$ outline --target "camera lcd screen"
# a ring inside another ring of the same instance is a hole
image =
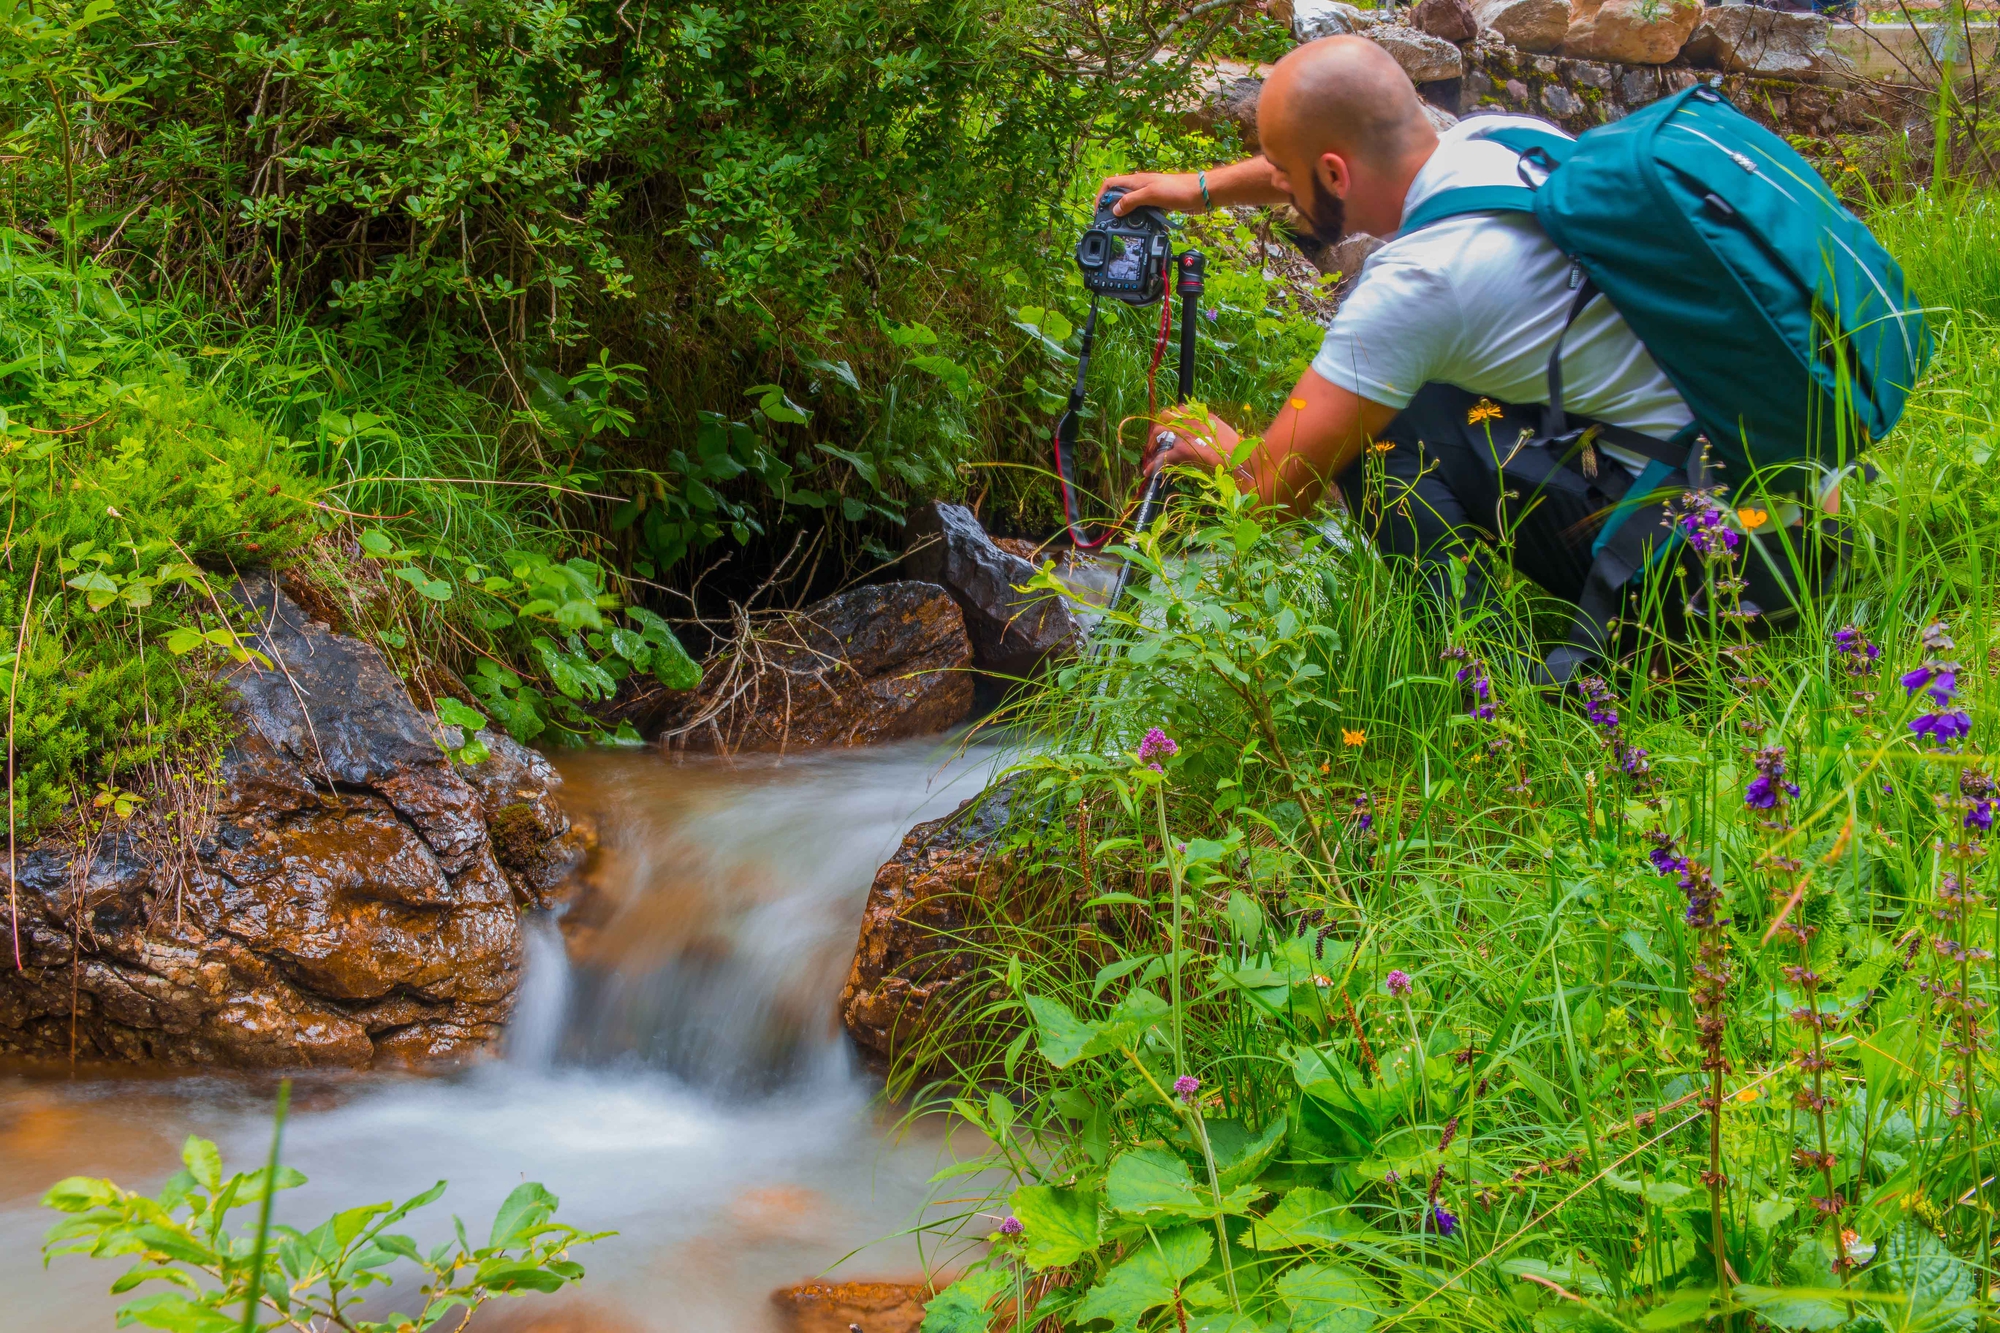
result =
[[[1114,257],[1106,267],[1105,276],[1108,280],[1136,284],[1142,282],[1143,268],[1147,247],[1144,238],[1126,237],[1121,239],[1123,251]]]

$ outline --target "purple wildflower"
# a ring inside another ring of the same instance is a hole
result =
[[[1836,650],[1849,659],[1848,672],[1856,675],[1867,674],[1882,654],[1881,648],[1867,639],[1864,633],[1855,626],[1849,625],[1837,631],[1833,636]]]
[[[1733,553],[1740,541],[1740,535],[1727,525],[1727,515],[1720,508],[1706,508],[1684,514],[1679,522],[1688,543],[1701,555],[1708,557]]]
[[[1174,1093],[1184,1103],[1192,1104],[1201,1085],[1199,1079],[1191,1075],[1181,1075],[1174,1080],[1173,1089]]]
[[[1675,854],[1668,845],[1657,845],[1647,855],[1659,875],[1678,875],[1684,871],[1687,864],[1685,859]]]
[[[1957,687],[1957,666],[1951,663],[1936,663],[1923,665],[1903,675],[1900,680],[1905,689],[1912,694],[1922,691],[1927,692],[1938,705],[1948,704],[1955,694]]]
[[[1987,833],[1991,832],[1994,823],[1995,803],[1990,799],[1982,799],[1975,802],[1963,817],[1963,826],[1967,829]]]
[[[1758,750],[1753,761],[1760,775],[1747,786],[1744,796],[1745,805],[1762,810],[1774,809],[1785,799],[1796,799],[1800,793],[1799,787],[1786,779],[1786,752],[1784,746],[1771,746]]]
[[[1970,715],[1962,710],[1921,715],[1909,723],[1910,730],[1921,736],[1928,736],[1940,745],[1951,744],[1969,734],[1971,727]]]
[[[1450,1238],[1455,1232],[1458,1226],[1458,1218],[1442,1205],[1435,1205],[1431,1212],[1431,1221],[1438,1235],[1443,1238]]]
[[[1020,1234],[1023,1230],[1023,1225],[1017,1217],[1010,1216],[1001,1221],[998,1229],[1002,1235],[1012,1236]]]
[[[1158,757],[1171,757],[1178,753],[1178,745],[1158,726],[1149,729],[1143,738],[1138,749],[1138,758],[1141,763],[1147,763]]]
[[[1219,319],[1219,307],[1211,306],[1205,309],[1203,313],[1206,319],[1212,323]]]
[[[1407,996],[1413,988],[1413,980],[1408,974],[1400,969],[1395,969],[1390,971],[1385,979],[1385,986],[1390,994],[1399,998]]]

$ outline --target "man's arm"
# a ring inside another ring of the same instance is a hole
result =
[[[1276,504],[1301,517],[1310,513],[1326,489],[1359,458],[1366,445],[1395,418],[1398,410],[1360,397],[1308,369],[1264,435],[1261,444],[1238,472],[1266,503]],[[1171,411],[1150,433],[1148,473],[1162,466],[1190,463],[1207,468],[1223,465],[1240,440],[1239,432],[1217,417],[1201,418]],[[1163,430],[1175,434],[1176,443],[1163,453],[1151,448]]]
[[[1262,155],[1206,171],[1207,199],[1202,196],[1202,173],[1134,173],[1110,177],[1103,182],[1099,191],[1120,186],[1130,191],[1114,207],[1120,217],[1137,207],[1149,205],[1171,211],[1195,213],[1229,205],[1274,205],[1290,202],[1291,195],[1273,185],[1273,167]]]

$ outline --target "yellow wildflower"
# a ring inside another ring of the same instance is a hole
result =
[[[1753,531],[1764,524],[1768,519],[1768,512],[1762,509],[1751,507],[1738,508],[1736,513],[1739,520],[1746,531]]]
[[[1500,417],[1503,412],[1502,407],[1483,397],[1468,411],[1468,424],[1470,425]]]
[[[1307,406],[1307,401],[1301,397],[1294,397],[1289,400],[1289,404],[1292,409],[1296,411],[1304,411]]]
[[[1759,1095],[1758,1089],[1754,1086],[1748,1086],[1735,1093],[1735,1100],[1746,1104],[1755,1101]]]
[[[1385,453],[1393,449],[1395,445],[1393,441],[1382,440],[1373,442],[1370,446],[1372,452],[1379,454]]]
[[[1350,729],[1342,727],[1343,744],[1348,747],[1358,748],[1365,744],[1366,738],[1365,730],[1359,729]]]

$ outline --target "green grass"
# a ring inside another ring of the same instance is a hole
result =
[[[898,1065],[916,1114],[954,1114],[985,1132],[1012,1184],[937,1230],[970,1271],[932,1310],[937,1327],[1290,1330],[1967,1329],[1990,1317],[1999,1075],[1990,1041],[2000,923],[1986,852],[1999,642],[1991,574],[2000,537],[1990,465],[2000,348],[1984,313],[2000,295],[2000,270],[1975,257],[1985,195],[1893,210],[1881,225],[1933,302],[1948,291],[1939,357],[1896,435],[1871,455],[1882,476],[1842,490],[1858,549],[1848,578],[1788,632],[1754,643],[1725,621],[1612,674],[1616,729],[1515,679],[1501,624],[1444,621],[1408,574],[1304,525],[1269,522],[1225,491],[1187,505],[1156,544],[1114,648],[1066,671],[1013,719],[1034,739],[1018,776],[1011,887],[953,946],[983,961],[954,1015]],[[1898,677],[1938,658],[1962,662],[1954,700],[1973,728],[1962,745],[1935,746],[1909,729],[1937,706]],[[1851,625],[1882,650],[1878,662],[1842,653],[1835,632]],[[1745,800],[1781,748],[1776,805]],[[1544,602],[1517,582],[1507,618],[1528,623]],[[1476,712],[1478,678],[1491,679],[1493,716]],[[1140,755],[1150,727],[1177,748]],[[1943,623],[1957,647],[1924,642]]]

